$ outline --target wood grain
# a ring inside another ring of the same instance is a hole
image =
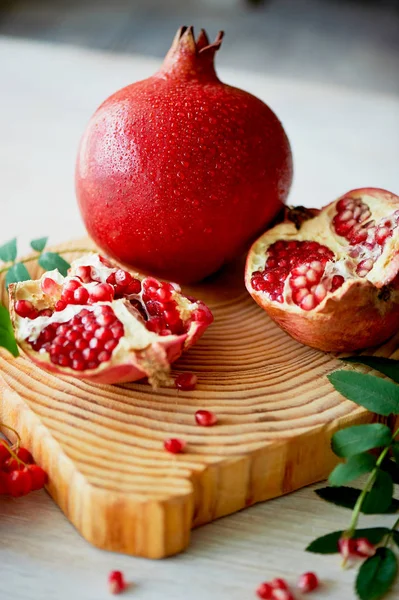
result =
[[[154,392],[146,382],[118,386],[97,386],[73,379],[56,377],[39,369],[24,357],[14,359],[2,350],[0,355],[1,420],[17,428],[25,444],[50,475],[49,492],[65,514],[86,539],[98,547],[140,556],[160,558],[182,551],[189,543],[191,529],[258,502],[281,495],[325,478],[335,462],[329,443],[332,432],[341,425],[371,421],[371,415],[340,396],[331,386],[325,376],[339,365],[337,358],[300,345],[282,332],[252,300],[244,289],[241,262],[201,285],[188,288],[189,292],[205,300],[214,311],[215,321],[201,341],[176,363],[174,372],[195,371],[200,383],[194,392],[179,392],[173,388]],[[195,424],[194,413],[200,408],[213,410],[220,420],[214,428],[201,428]],[[173,435],[187,441],[187,452],[174,457],[163,450],[163,440]],[[387,357],[393,354],[397,340],[393,339],[377,352]],[[33,277],[40,271],[33,262],[31,269]]]

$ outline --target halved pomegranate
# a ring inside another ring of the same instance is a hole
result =
[[[286,220],[265,233],[254,243],[248,255],[246,267],[246,287],[257,303],[291,336],[304,344],[326,351],[349,351],[376,345],[391,337],[399,328],[399,292],[398,288],[399,250],[399,197],[387,191],[373,188],[365,188],[351,191],[322,209],[316,216],[310,210],[308,219],[287,216]]]
[[[185,297],[177,284],[161,282],[154,278],[130,273],[116,266],[97,254],[92,253],[74,261],[66,279],[57,271],[44,273],[39,280],[9,285],[11,315],[18,344],[33,361],[43,368],[56,373],[73,376],[100,383],[118,383],[137,380],[146,376],[154,386],[171,383],[169,379],[170,364],[174,361],[199,338],[213,320],[212,313],[204,303]]]

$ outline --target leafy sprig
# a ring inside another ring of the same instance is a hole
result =
[[[379,423],[347,427],[338,431],[332,436],[331,447],[336,455],[345,460],[336,466],[329,476],[330,486],[316,490],[317,496],[336,505],[353,510],[347,530],[334,532],[316,539],[306,548],[310,552],[325,554],[339,553],[338,543],[341,538],[367,538],[373,545],[379,545],[374,555],[363,562],[356,578],[355,590],[360,600],[379,600],[389,591],[397,575],[398,569],[398,560],[393,548],[399,545],[399,518],[391,528],[381,527],[361,529],[357,527],[360,514],[384,514],[397,512],[399,508],[399,500],[394,498],[394,484],[399,482],[399,428],[392,432],[387,425]],[[394,381],[389,381],[374,375],[346,370],[338,370],[327,377],[331,383],[343,396],[377,415],[385,417],[399,414],[399,366],[399,361],[378,357],[352,357],[344,360],[366,365],[382,373]],[[367,474],[364,486],[360,489],[345,485]]]
[[[61,274],[66,276],[70,265],[61,255],[73,252],[88,252],[88,249],[79,248],[56,252],[46,251],[48,237],[42,237],[31,241],[30,246],[35,253],[25,258],[21,259],[17,258],[18,254],[17,239],[12,239],[0,247],[0,260],[4,263],[0,268],[0,274],[5,273],[5,283],[6,289],[12,283],[24,282],[32,278],[25,264],[35,261],[45,270],[51,270],[58,269]],[[19,354],[8,310],[0,304],[0,347],[7,349],[15,358]]]

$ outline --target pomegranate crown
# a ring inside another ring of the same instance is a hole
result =
[[[174,75],[192,77],[204,76],[217,78],[214,66],[214,58],[216,51],[220,48],[224,34],[224,31],[219,31],[214,42],[210,43],[208,36],[205,30],[201,29],[196,41],[193,26],[181,26],[176,34],[171,47],[166,56],[160,71],[161,76],[167,76]]]

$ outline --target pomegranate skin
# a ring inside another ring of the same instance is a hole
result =
[[[266,232],[253,244],[248,255],[245,270],[245,281],[247,289],[253,298],[282,329],[299,342],[323,351],[336,352],[349,352],[379,345],[394,335],[399,329],[399,197],[388,191],[376,188],[361,188],[348,192],[319,211],[310,211],[308,220],[299,224],[293,219],[287,219]],[[345,280],[339,289],[329,291],[321,302],[314,309],[306,311],[295,305],[288,296],[288,287],[285,283],[283,303],[272,301],[267,294],[254,288],[253,275],[265,261],[272,245],[278,240],[297,241],[309,240],[321,242],[334,251],[334,262],[342,261],[340,273],[345,273]],[[373,256],[374,264],[365,277],[356,274],[356,256],[350,254],[351,244],[334,230],[334,220],[339,202],[362,200],[370,209],[372,213],[369,218],[384,219],[384,215],[394,223],[393,215],[396,215],[396,223],[391,235],[381,247],[381,253]]]
[[[160,71],[148,79],[129,85],[108,98],[93,115],[80,143],[76,167],[76,193],[82,216],[89,234],[104,251],[118,260],[137,269],[181,282],[198,281],[211,274],[244,250],[277,214],[287,197],[292,179],[292,158],[289,143],[281,123],[267,105],[249,93],[222,83],[217,77],[214,67],[214,56],[221,43],[221,33],[212,45],[202,30],[196,42],[191,28],[182,28],[178,33]]]

